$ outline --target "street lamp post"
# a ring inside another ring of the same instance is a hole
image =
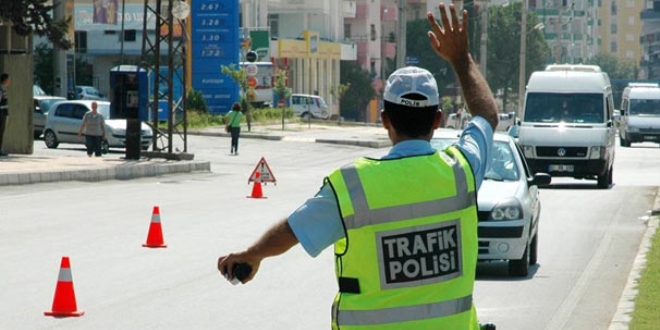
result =
[[[526,78],[526,51],[527,19],[527,0],[523,0],[521,8],[521,25],[520,54],[519,75],[518,102],[517,117],[521,117],[524,103],[524,98]]]

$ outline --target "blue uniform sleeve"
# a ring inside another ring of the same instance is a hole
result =
[[[456,146],[463,152],[473,171],[476,184],[476,189],[478,190],[483,180],[490,159],[493,137],[493,129],[489,122],[484,118],[476,115],[468,124],[462,133]]]
[[[297,239],[308,254],[313,257],[317,256],[326,248],[345,236],[344,230],[334,192],[329,185],[324,184],[316,195],[308,200],[288,217],[288,223]]]

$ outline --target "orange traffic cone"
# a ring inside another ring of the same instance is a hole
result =
[[[255,178],[251,196],[246,196],[249,198],[268,198],[264,196],[263,195],[260,176],[261,176],[260,172],[257,171],[255,174]]]
[[[78,311],[75,296],[70,265],[69,257],[63,256],[61,262],[61,267],[59,273],[58,279],[51,311],[44,312],[45,316],[66,317],[72,316],[75,317],[82,316],[85,311]]]
[[[146,244],[141,245],[144,247],[159,248],[164,248],[168,246],[164,243],[161,225],[160,219],[159,206],[154,206],[150,225]]]

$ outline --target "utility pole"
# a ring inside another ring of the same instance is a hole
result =
[[[557,45],[555,55],[555,59],[556,63],[561,64],[562,60],[563,50],[562,40],[563,30],[562,15],[563,7],[561,1],[562,0],[559,0],[559,3],[557,7],[558,9],[558,18],[556,22],[557,40]]]
[[[54,57],[53,65],[55,82],[54,95],[56,96],[67,97],[67,65],[66,50],[60,48],[54,45],[53,55]],[[54,20],[65,20],[65,0],[54,0],[53,16]],[[74,60],[74,66],[75,64],[75,58]]]
[[[520,55],[518,96],[518,106],[517,117],[520,117],[522,114],[524,103],[525,92],[526,82],[526,51],[527,21],[527,0],[522,0],[521,12],[520,41]]]
[[[406,26],[407,22],[406,17],[406,0],[399,0],[398,4],[399,8],[398,13],[398,28],[397,49],[396,63],[397,69],[406,66]]]
[[[481,1],[482,5],[481,9],[481,17],[482,31],[480,39],[480,70],[484,78],[487,78],[487,51],[488,29],[488,0]]]

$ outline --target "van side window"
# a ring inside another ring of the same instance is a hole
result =
[[[59,106],[58,106],[55,113],[56,116],[61,117],[71,118],[73,115],[73,104],[63,104]]]
[[[292,103],[295,104],[301,104],[301,98],[298,96],[293,96],[292,99]]]

